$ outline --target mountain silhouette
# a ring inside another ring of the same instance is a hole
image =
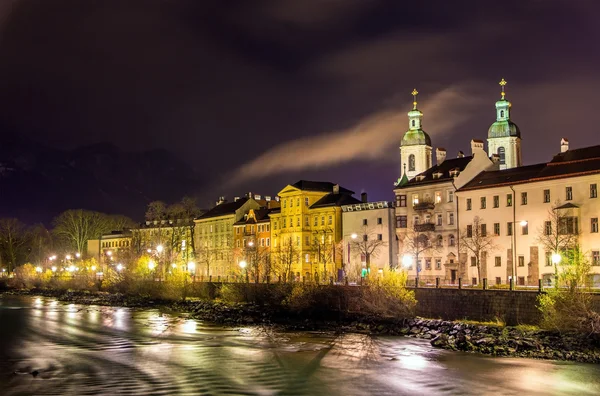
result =
[[[102,143],[66,150],[49,147],[19,136],[5,136],[0,139],[0,217],[16,217],[28,223],[42,222],[49,224],[54,216],[67,209],[83,208],[114,214],[124,214],[141,222],[148,202],[155,200],[177,201],[185,195],[192,195],[201,185],[200,175],[172,153],[163,149],[143,151],[125,151],[110,143]]]

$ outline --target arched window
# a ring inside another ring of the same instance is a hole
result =
[[[498,149],[498,153],[500,161],[500,164],[505,164],[505,148],[503,147],[499,147]]]
[[[414,154],[410,154],[408,160],[408,165],[409,171],[415,171],[415,158]]]
[[[443,245],[443,239],[442,235],[438,235],[436,241],[437,247],[442,247]]]
[[[504,110],[501,110],[500,113],[500,117],[504,117]]]
[[[452,235],[449,235],[448,239],[449,243],[449,247],[450,246],[452,247],[455,246],[455,239],[454,235],[450,234]]]
[[[416,125],[416,124],[415,120],[412,120],[412,127],[415,127]]]

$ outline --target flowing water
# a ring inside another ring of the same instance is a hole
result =
[[[236,395],[456,395],[600,395],[600,365],[491,357],[433,349],[427,341],[401,337],[373,337],[366,335],[305,332],[278,332],[258,327],[227,328],[164,313],[154,309],[136,310],[114,307],[86,306],[62,303],[50,298],[0,296],[0,395],[219,395],[223,394]]]

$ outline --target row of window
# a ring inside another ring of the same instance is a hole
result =
[[[287,228],[288,224],[288,218],[283,217],[281,221],[281,229]],[[310,227],[309,216],[304,216],[304,227]],[[327,218],[327,225],[333,225],[333,215],[328,215]],[[315,227],[319,225],[319,217],[314,215],[313,224]],[[325,225],[326,217],[321,215],[320,221],[320,225],[323,226]],[[296,216],[296,227],[301,227],[301,218]],[[294,217],[289,218],[289,227],[294,227]],[[279,221],[274,221],[274,230],[277,230],[279,227]]]
[[[589,198],[598,198],[597,186],[596,182],[589,185]],[[549,189],[544,189],[542,198],[544,203],[551,203],[551,193]],[[573,199],[573,190],[571,186],[567,186],[565,189],[565,200],[569,201]],[[521,205],[528,205],[528,192],[521,192]],[[500,205],[500,196],[496,194],[493,198],[493,207],[497,209]],[[480,209],[486,209],[487,205],[487,197],[480,197]],[[512,194],[506,194],[506,206],[511,208],[512,204]],[[472,199],[467,197],[466,204],[466,210],[472,210]]]
[[[409,218],[405,215],[396,216],[396,228],[408,228],[407,220]],[[435,226],[443,226],[443,214],[439,213],[435,215]],[[447,212],[447,225],[454,225],[454,212]],[[431,223],[431,216],[428,214],[424,216],[424,223]],[[413,221],[414,224],[421,224],[420,217],[418,216],[414,216]]]
[[[254,233],[256,228],[256,230],[260,233],[265,232],[270,232],[270,224],[260,224],[257,226],[251,225],[250,228],[250,233]],[[240,235],[245,228],[247,226],[237,226],[239,227],[235,227],[237,236],[238,235]]]
[[[289,206],[290,208],[294,207],[294,201],[296,201],[296,206],[299,207],[300,207],[300,203],[301,201],[299,197],[295,199],[294,198],[286,199],[284,199],[282,200],[283,208],[287,208],[288,207],[288,203],[289,201]],[[304,197],[304,206],[307,207],[309,206],[309,197]]]
[[[436,191],[432,201],[430,193],[423,194],[423,202],[433,202],[436,204],[442,203],[443,199],[441,191]],[[407,195],[402,194],[396,196],[396,207],[407,207]],[[454,191],[450,190],[446,190],[446,202],[451,204],[454,200]],[[420,202],[420,194],[416,193],[412,195],[412,205],[414,206]]]
[[[425,258],[424,261],[426,270],[431,270],[432,268],[432,258]],[[435,258],[434,264],[435,266],[435,270],[441,270],[441,265],[442,261],[441,258]],[[423,267],[422,266],[422,260],[420,259],[418,260],[417,261],[417,266],[419,271],[421,271]],[[412,270],[412,263],[409,267],[408,265],[408,270]],[[453,262],[453,260],[450,261]]]
[[[110,241],[102,242],[102,248],[106,248],[125,247],[129,247],[130,245],[130,241],[128,240],[122,240],[118,241]]]
[[[215,224],[212,224],[207,226],[203,226],[199,228],[200,234],[219,232],[231,231],[232,224],[230,223],[220,223]]]
[[[579,233],[578,218],[574,216],[566,216],[558,219],[558,224],[553,225],[552,221],[544,221],[544,235],[574,235]],[[590,233],[599,233],[599,224],[598,217],[590,218]],[[513,222],[506,222],[506,236],[513,236]],[[486,224],[480,224],[479,235],[477,236],[486,237],[488,232]],[[498,237],[501,233],[500,223],[494,223],[493,228],[493,235]],[[529,223],[521,224],[521,235],[528,235]],[[473,225],[466,225],[466,233],[469,238],[473,237]]]
[[[600,266],[600,251],[595,250],[590,253],[591,260],[592,266]],[[552,252],[545,252],[545,266],[553,266],[552,259]],[[517,267],[525,267],[525,256],[520,254],[517,258]],[[494,267],[502,267],[502,256],[494,256]],[[472,267],[476,267],[477,261],[475,256],[470,256],[470,263]]]
[[[378,217],[376,221],[377,223],[377,225],[382,225],[383,221],[382,223],[382,218],[380,217]],[[363,223],[362,221],[363,226],[367,226],[368,224],[368,219],[363,219]]]
[[[270,247],[270,239],[268,236],[267,238],[263,238],[257,239],[258,245],[261,247]],[[236,248],[245,247],[243,248],[248,247],[248,243],[245,239],[243,240],[237,239],[236,242]]]

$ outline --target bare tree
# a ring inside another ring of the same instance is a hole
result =
[[[440,251],[441,247],[434,243],[435,239],[434,226],[428,223],[424,224],[416,224],[413,229],[408,229],[402,240],[401,252],[404,254],[415,258],[416,263],[417,277],[419,272],[421,271],[419,267],[419,258],[425,255],[431,255]]]
[[[460,233],[460,247],[463,252],[472,254],[476,260],[476,266],[478,274],[478,282],[481,283],[481,257],[483,252],[490,252],[497,249],[494,239],[487,231],[486,225],[483,220],[479,216],[475,216],[472,224],[467,225]]]
[[[351,249],[357,252],[365,258],[367,274],[370,274],[371,262],[371,258],[378,258],[381,248],[386,247],[388,243],[379,238],[379,234],[374,230],[365,226],[361,234],[356,239],[351,241]]]
[[[0,219],[0,254],[7,267],[7,271],[10,272],[18,265],[22,263],[26,255],[27,245],[29,241],[29,233],[25,224],[15,218],[7,218],[3,219]]]
[[[53,220],[55,227],[52,232],[65,243],[67,248],[72,249],[78,252],[86,252],[87,241],[91,239],[97,239],[103,234],[111,231],[111,222],[109,216],[102,213],[80,209],[75,210],[68,210],[62,213]]]
[[[201,246],[197,248],[197,254],[198,262],[203,265],[202,275],[206,274],[208,277],[210,274],[211,265],[216,261],[216,252],[213,247],[208,245],[208,241],[204,241]]]
[[[165,203],[161,201],[154,201],[149,203],[145,215],[146,221],[152,221],[156,220],[158,221],[166,219],[167,215],[167,207]]]
[[[52,236],[48,229],[42,224],[38,224],[30,228],[30,235],[28,257],[28,261],[40,265],[50,254],[53,247],[53,241]]]
[[[299,262],[301,258],[301,251],[295,246],[290,238],[286,239],[282,238],[282,243],[272,250],[272,254],[275,258],[276,264],[276,272],[284,277],[284,280],[290,280],[293,274],[292,269],[294,264]]]
[[[548,215],[543,225],[538,230],[537,242],[544,248],[545,252],[556,254],[564,253],[577,247],[580,233],[580,229],[577,223],[577,217],[573,217],[571,209],[558,209],[561,205],[561,200],[557,200],[552,208],[548,209]],[[555,276],[558,276],[558,263],[553,261]]]

